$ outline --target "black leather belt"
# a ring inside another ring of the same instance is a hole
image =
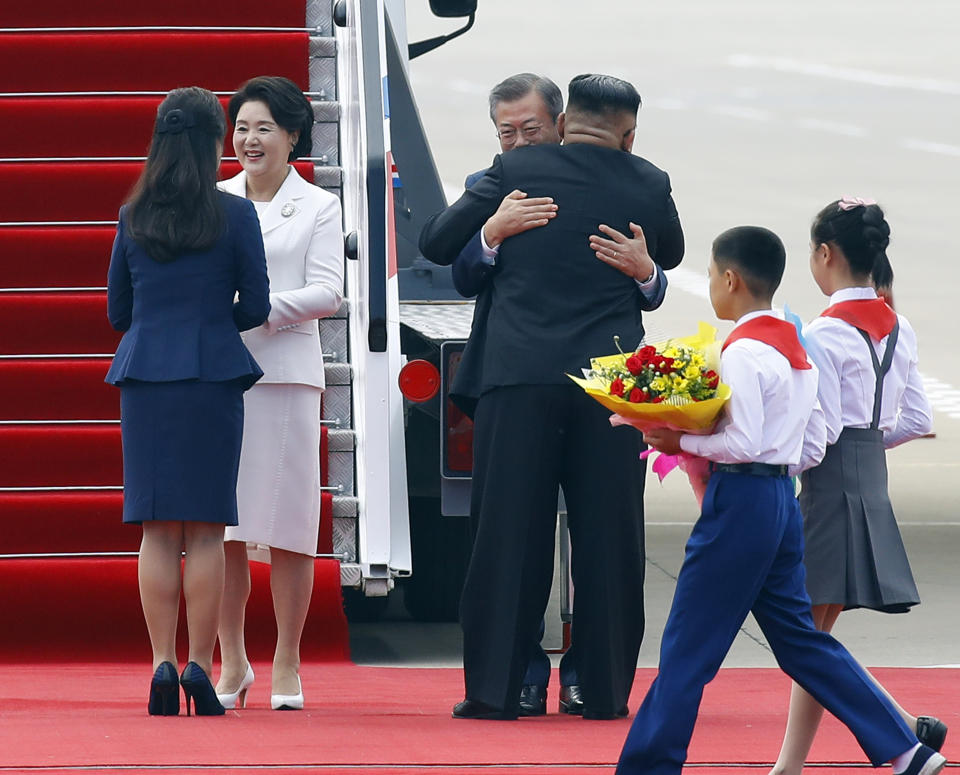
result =
[[[720,472],[745,474],[759,476],[769,476],[773,477],[786,476],[788,472],[788,466],[784,465],[777,465],[762,463],[743,463],[733,464],[712,462],[710,466],[711,471]]]

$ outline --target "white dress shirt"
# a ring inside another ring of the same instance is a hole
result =
[[[867,345],[859,331],[849,323],[833,317],[819,317],[804,326],[804,337],[811,341],[811,351],[816,354],[819,371],[819,399],[825,415],[828,445],[835,443],[844,427],[868,428],[872,421],[876,379]],[[906,319],[898,314],[899,332],[891,366],[884,380],[879,427],[884,433],[884,445],[889,448],[929,433],[932,427],[932,412],[917,369],[918,351],[916,334]],[[878,298],[873,288],[858,287],[838,290],[830,296],[829,306],[845,301]],[[882,361],[889,337],[884,337],[879,343],[873,342],[878,359]]]
[[[713,434],[705,436],[683,434],[679,445],[686,452],[720,463],[761,463],[790,466],[791,476],[820,462],[826,448],[824,419],[817,400],[817,369],[800,370],[792,368],[787,358],[770,345],[753,339],[740,339],[727,346],[721,357],[721,380],[731,387],[731,396]],[[771,310],[747,313],[737,321],[734,329],[749,320],[765,315],[776,316]]]

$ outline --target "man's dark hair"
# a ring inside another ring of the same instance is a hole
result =
[[[540,96],[544,103],[552,120],[555,125],[559,115],[563,110],[563,99],[561,90],[551,79],[531,73],[521,73],[510,77],[499,83],[491,90],[489,97],[489,111],[491,120],[496,123],[495,111],[500,102],[512,102],[522,98],[534,91]]]
[[[753,296],[771,300],[780,283],[785,266],[785,248],[780,238],[773,232],[766,228],[754,226],[738,226],[725,231],[714,240],[712,250],[714,260],[721,268],[732,267],[742,275],[749,290]]]
[[[573,78],[569,83],[567,106],[570,111],[577,110],[595,115],[608,115],[614,113],[629,113],[635,117],[641,104],[641,97],[633,85],[626,81],[612,76],[599,74],[582,74]]]
[[[143,248],[151,258],[160,262],[172,261],[184,252],[209,250],[224,231],[225,217],[216,187],[220,159],[219,146],[226,132],[226,123],[222,105],[213,93],[197,86],[172,90],[159,106],[152,141],[144,168],[127,201],[125,223],[132,239]]]
[[[309,156],[312,150],[312,129],[314,122],[314,115],[312,105],[297,85],[287,78],[278,76],[258,76],[244,83],[229,101],[228,108],[231,123],[235,124],[238,113],[243,104],[249,101],[259,101],[266,104],[273,119],[277,124],[289,133],[299,132],[297,143],[288,156],[288,161],[292,161],[299,157]]]

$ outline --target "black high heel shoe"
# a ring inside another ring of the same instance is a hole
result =
[[[150,694],[148,704],[148,713],[152,715],[175,716],[179,714],[179,688],[176,667],[170,661],[165,661],[158,666],[151,681]]]
[[[180,677],[180,683],[186,697],[187,715],[191,715],[191,698],[197,715],[203,715],[212,716],[225,714],[225,709],[216,696],[214,688],[205,672],[194,662],[189,662]]]

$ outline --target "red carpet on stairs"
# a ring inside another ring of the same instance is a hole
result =
[[[3,10],[3,26],[20,28],[80,26],[84,27],[105,26],[145,26],[149,25],[192,26],[236,26],[303,27],[305,23],[305,0],[270,0],[269,4],[260,0],[232,0],[228,3],[207,3],[194,0],[166,0],[162,3],[143,3],[126,0],[102,0],[80,3],[75,0],[44,0],[44,3],[5,3]]]
[[[116,230],[112,225],[99,227],[12,227],[0,228],[0,287],[9,288],[83,287],[88,289],[105,287],[111,249]]]
[[[116,221],[119,208],[128,195],[142,168],[141,162],[65,162],[61,163],[23,162],[0,164],[0,220],[13,222],[68,221]],[[239,163],[225,161],[221,168],[222,178],[231,177],[240,171]],[[309,162],[298,162],[293,165],[309,179],[313,178],[313,165]]]
[[[136,562],[141,530],[121,524],[122,492],[122,463],[119,420],[119,391],[102,381],[120,337],[107,323],[104,287],[118,210],[142,168],[160,95],[177,86],[198,85],[227,94],[255,74],[284,75],[309,88],[310,42],[304,0],[233,0],[229,3],[171,0],[152,4],[115,0],[52,0],[42,3],[4,3],[1,27],[204,25],[291,27],[293,31],[0,31],[0,366],[0,661],[149,661],[149,643],[139,604]],[[304,659],[339,662],[348,658],[338,562],[317,559],[313,599],[303,643]],[[269,659],[276,639],[267,565],[253,564],[254,589],[247,612],[249,652],[257,659]],[[332,498],[322,497],[320,553],[332,553]],[[8,765],[6,740],[0,740],[0,765]],[[302,161],[297,168],[310,180],[314,165]],[[240,165],[226,162],[221,175],[233,176]]]
[[[231,92],[247,79],[264,73],[286,76],[302,87],[308,89],[309,37],[307,33],[259,33],[187,32],[180,33],[144,32],[100,33],[19,33],[5,36],[0,47],[0,92],[18,92],[155,91],[166,92],[175,87],[201,85],[213,91]],[[234,19],[230,23],[244,24],[246,20]]]
[[[248,707],[217,718],[150,718],[146,713],[148,665],[0,665],[0,751],[7,766],[114,767],[151,764],[156,767],[299,767],[307,771],[330,767],[361,773],[386,772],[404,767],[406,772],[439,772],[486,766],[490,772],[553,773],[577,766],[609,767],[615,763],[632,718],[600,723],[556,714],[556,695],[551,695],[548,716],[508,722],[452,720],[449,709],[462,695],[462,672],[452,669],[369,668],[347,665],[305,665],[302,671],[306,708],[297,714],[269,711],[269,663],[254,663],[257,679],[248,696]],[[690,765],[753,766],[773,763],[777,755],[785,721],[790,681],[776,669],[726,669],[708,686],[689,752]],[[960,670],[876,669],[877,677],[908,706],[936,712],[948,725],[960,725]],[[810,758],[813,763],[866,763],[852,735],[831,717],[824,722]],[[635,709],[656,671],[639,670],[629,707]],[[955,760],[960,736],[948,739],[943,753]]]

